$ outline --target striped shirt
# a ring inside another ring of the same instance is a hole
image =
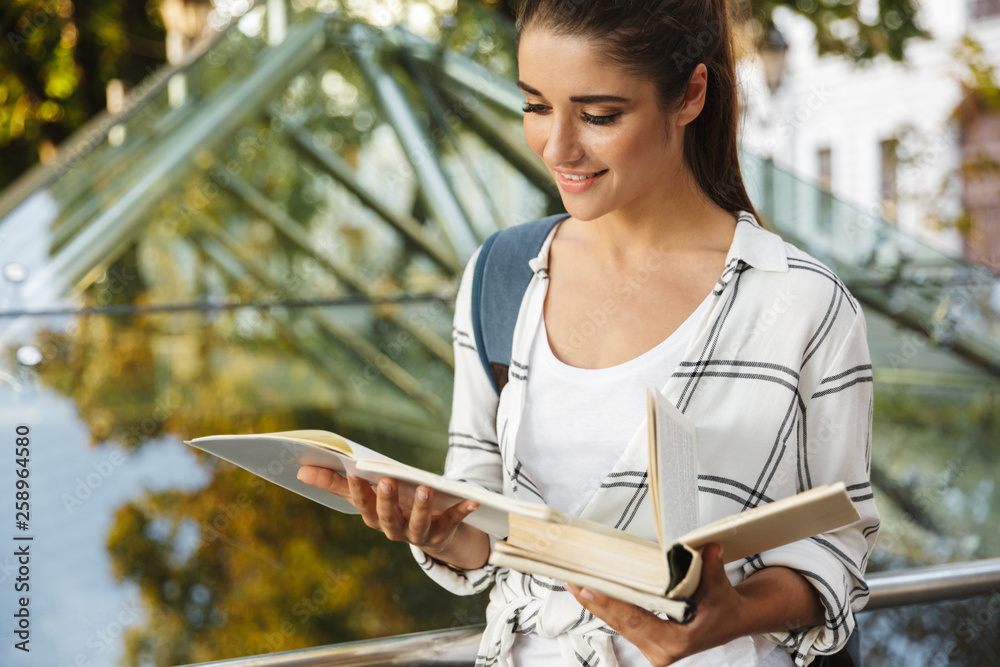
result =
[[[816,588],[826,612],[822,625],[765,635],[787,649],[796,665],[805,665],[814,656],[837,652],[846,641],[869,595],[863,573],[880,525],[869,481],[873,387],[864,316],[857,301],[830,268],[761,227],[750,213],[740,213],[724,269],[702,317],[697,321],[682,359],[662,390],[697,427],[700,523],[704,524],[822,484],[844,481],[863,520],[854,525],[751,556],[726,567],[734,584],[766,566],[785,566],[797,571]],[[498,397],[478,358],[471,327],[471,277],[476,255],[468,263],[458,294],[453,335],[456,364],[454,394],[445,474],[524,500],[545,501],[529,473],[519,461],[515,447],[524,409],[531,345],[540,320],[548,283],[547,262],[551,234],[530,264],[534,274],[525,292],[514,333],[509,380]],[[473,594],[493,585],[477,665],[507,665],[516,633],[533,632],[558,639],[567,664],[616,666],[609,627],[582,608],[558,581],[490,566],[463,571],[433,560],[413,546],[414,557],[434,580],[457,594]],[[581,515],[655,541],[656,537],[647,482],[646,425],[642,424]]]

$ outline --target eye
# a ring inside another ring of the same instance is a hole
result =
[[[543,105],[529,103],[525,103],[522,110],[526,113],[541,113],[547,108]]]
[[[601,116],[597,116],[585,113],[583,115],[584,121],[593,125],[604,125],[609,124],[615,121],[621,114],[620,112],[614,114]]]

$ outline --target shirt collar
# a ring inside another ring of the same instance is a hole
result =
[[[726,267],[734,260],[740,260],[757,269],[765,271],[788,272],[787,255],[783,239],[775,233],[767,230],[761,225],[754,215],[746,211],[740,211],[733,241],[726,259]]]
[[[784,242],[779,235],[765,229],[752,213],[740,210],[732,243],[725,261],[726,270],[721,282],[727,282],[733,271],[727,270],[740,260],[757,269],[765,271],[788,272],[787,257]],[[530,260],[529,264],[534,272],[547,270],[549,249],[559,224],[557,224],[548,235],[537,256]],[[570,217],[567,212],[563,219]]]

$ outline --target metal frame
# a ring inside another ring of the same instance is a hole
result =
[[[201,663],[196,667],[372,667],[386,665],[471,666],[474,662],[483,626],[471,626],[455,629],[420,633],[206,663]],[[968,598],[1000,590],[1000,557],[970,562],[877,573],[867,576],[871,596],[863,614],[890,608]]]

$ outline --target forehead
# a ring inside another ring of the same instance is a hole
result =
[[[620,65],[610,61],[601,42],[589,37],[559,34],[541,27],[530,27],[523,32],[520,38],[517,55],[520,79],[546,95],[571,95],[593,93],[598,88],[605,93],[637,95],[654,92],[653,83],[633,75]]]

